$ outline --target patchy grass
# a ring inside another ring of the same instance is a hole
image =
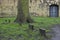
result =
[[[46,32],[49,32],[49,27],[50,29],[51,25],[56,24],[60,24],[60,18],[55,18],[43,17],[32,17],[32,19],[36,22],[31,24],[35,25],[34,26],[35,30],[34,31],[30,30],[29,31],[28,24],[27,23],[22,25],[22,26],[16,23],[13,23],[15,19],[16,18],[0,18],[0,39],[3,40],[44,40],[44,37],[40,36],[40,34],[38,30],[40,29],[38,28],[42,28],[46,29]],[[4,20],[11,20],[11,23],[6,24],[2,24],[6,21]],[[47,36],[48,36],[48,35],[47,34]],[[49,37],[50,37],[50,36],[49,35]]]

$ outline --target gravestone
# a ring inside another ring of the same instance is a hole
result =
[[[40,35],[46,37],[46,30],[42,28],[40,30],[39,28]]]
[[[34,25],[33,24],[29,24],[29,29],[34,30]]]

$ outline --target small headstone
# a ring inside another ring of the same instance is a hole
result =
[[[46,30],[41,28],[40,30],[39,28],[39,31],[41,35],[42,36],[46,37]]]
[[[29,25],[29,29],[34,30],[34,25],[30,24]]]

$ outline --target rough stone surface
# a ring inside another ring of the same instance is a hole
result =
[[[59,6],[59,17],[60,15],[60,0],[29,0],[29,12],[31,15],[40,16],[49,16],[49,6],[53,4],[55,4]],[[17,14],[17,6],[18,0],[0,0],[0,17],[5,17],[12,16],[16,16]]]
[[[17,14],[17,0],[0,0],[0,17],[5,17],[12,16],[16,16]]]
[[[29,0],[29,11],[31,14],[34,13],[33,16],[35,13],[35,17],[36,15],[41,16],[49,16],[49,6],[53,4],[55,4],[59,6],[60,6],[60,1],[60,0],[31,0],[33,1]],[[59,8],[59,17],[60,15],[60,7]]]

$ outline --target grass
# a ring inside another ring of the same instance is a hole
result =
[[[40,34],[38,30],[40,29],[38,28],[42,28],[46,29],[46,32],[49,32],[49,28],[54,24],[60,24],[60,18],[55,18],[43,17],[32,17],[32,19],[36,22],[31,24],[35,25],[34,26],[35,30],[34,31],[30,30],[29,29],[28,24],[27,23],[22,25],[22,26],[17,23],[13,23],[15,19],[16,18],[0,18],[0,39],[3,40],[44,40],[44,37],[40,36]],[[7,19],[8,21],[8,19],[11,20],[11,23],[5,24],[1,24],[6,21],[3,21]],[[47,34],[47,36],[48,36],[48,35]]]
[[[56,18],[48,17],[33,17],[34,21],[38,24],[39,24],[40,28],[41,27],[47,28],[45,27],[49,28],[50,25],[50,27],[54,24],[60,24],[60,18]]]

